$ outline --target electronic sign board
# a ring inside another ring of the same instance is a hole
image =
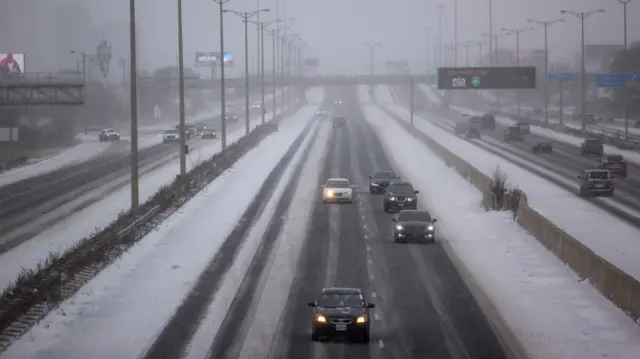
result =
[[[536,74],[535,67],[463,67],[459,68],[438,68],[438,89],[445,90],[460,90],[503,89],[531,89],[536,88]]]

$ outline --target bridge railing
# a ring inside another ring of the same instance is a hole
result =
[[[82,73],[21,73],[17,74],[11,73],[6,74],[0,74],[0,85],[32,85],[36,86],[41,85],[83,85],[84,81]]]

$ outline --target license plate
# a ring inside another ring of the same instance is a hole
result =
[[[600,188],[604,187],[606,185],[602,184],[596,184],[595,187]]]
[[[338,324],[335,326],[335,330],[338,331],[346,331],[347,329],[347,325],[345,324]]]
[[[398,203],[398,205],[397,203],[398,207],[403,207],[404,205],[404,203]]]

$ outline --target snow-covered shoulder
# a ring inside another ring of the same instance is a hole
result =
[[[636,359],[640,350],[640,327],[592,287],[583,281],[537,241],[522,230],[507,212],[486,212],[481,206],[481,194],[453,170],[445,165],[422,144],[373,106],[366,104],[364,108],[367,119],[374,127],[396,169],[415,183],[420,191],[421,203],[427,203],[428,208],[439,220],[439,226],[450,249],[467,267],[522,344],[531,359],[599,359],[603,358]]]

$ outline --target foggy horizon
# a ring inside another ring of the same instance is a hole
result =
[[[378,43],[382,46],[376,50],[376,68],[381,69],[384,62],[391,60],[408,60],[414,73],[426,69],[425,61],[427,36],[430,45],[428,62],[433,64],[435,46],[438,42],[438,4],[443,4],[443,44],[452,44],[454,39],[454,0],[428,1],[404,0],[392,2],[355,0],[349,2],[332,0],[321,2],[302,0],[280,0],[280,18],[292,17],[292,32],[299,34],[310,46],[305,52],[307,57],[318,57],[320,61],[319,71],[323,73],[369,72],[369,52],[364,43]],[[0,52],[26,53],[27,72],[44,72],[75,68],[78,57],[70,54],[70,50],[93,52],[100,40],[105,39],[112,45],[111,76],[117,76],[117,58],[125,58],[128,64],[128,1],[113,2],[70,0],[59,0],[43,3],[38,0],[11,0],[11,4],[6,4],[2,23],[8,28],[22,30],[5,32],[0,37]],[[587,11],[605,8],[605,13],[596,14],[585,21],[585,44],[623,44],[622,5],[616,1],[586,0],[580,4],[567,0],[551,1],[493,0],[493,33],[500,33],[502,28],[535,28],[520,35],[520,50],[544,49],[543,27],[525,22],[529,19],[544,21],[562,18],[566,20],[549,28],[549,60],[566,59],[573,61],[580,44],[580,20],[571,15],[561,15],[559,10]],[[168,0],[137,0],[139,69],[144,70],[177,65],[177,2]],[[184,31],[184,58],[186,67],[194,67],[195,52],[219,51],[219,5],[210,0],[183,0]],[[458,0],[458,42],[482,41],[484,54],[488,48],[487,38],[480,35],[489,32],[488,0]],[[241,76],[244,71],[244,25],[239,17],[230,13],[225,15],[225,50],[233,53],[235,67],[226,69],[229,76]],[[255,11],[259,0],[233,0],[225,4],[225,9],[240,11]],[[250,72],[255,72],[256,27],[249,23]],[[276,0],[261,0],[260,6],[271,10],[260,15],[263,22],[276,19]],[[639,40],[640,23],[628,21],[629,44]],[[499,48],[515,50],[516,36],[506,36],[499,39]],[[271,37],[265,35],[265,67],[271,67]],[[640,3],[631,1],[628,6],[628,19],[640,13]],[[458,51],[459,66],[464,66],[466,52],[462,47]],[[475,46],[471,51],[471,62],[476,62],[478,50]],[[427,35],[424,26],[431,27]],[[41,11],[28,11],[36,7]]]

